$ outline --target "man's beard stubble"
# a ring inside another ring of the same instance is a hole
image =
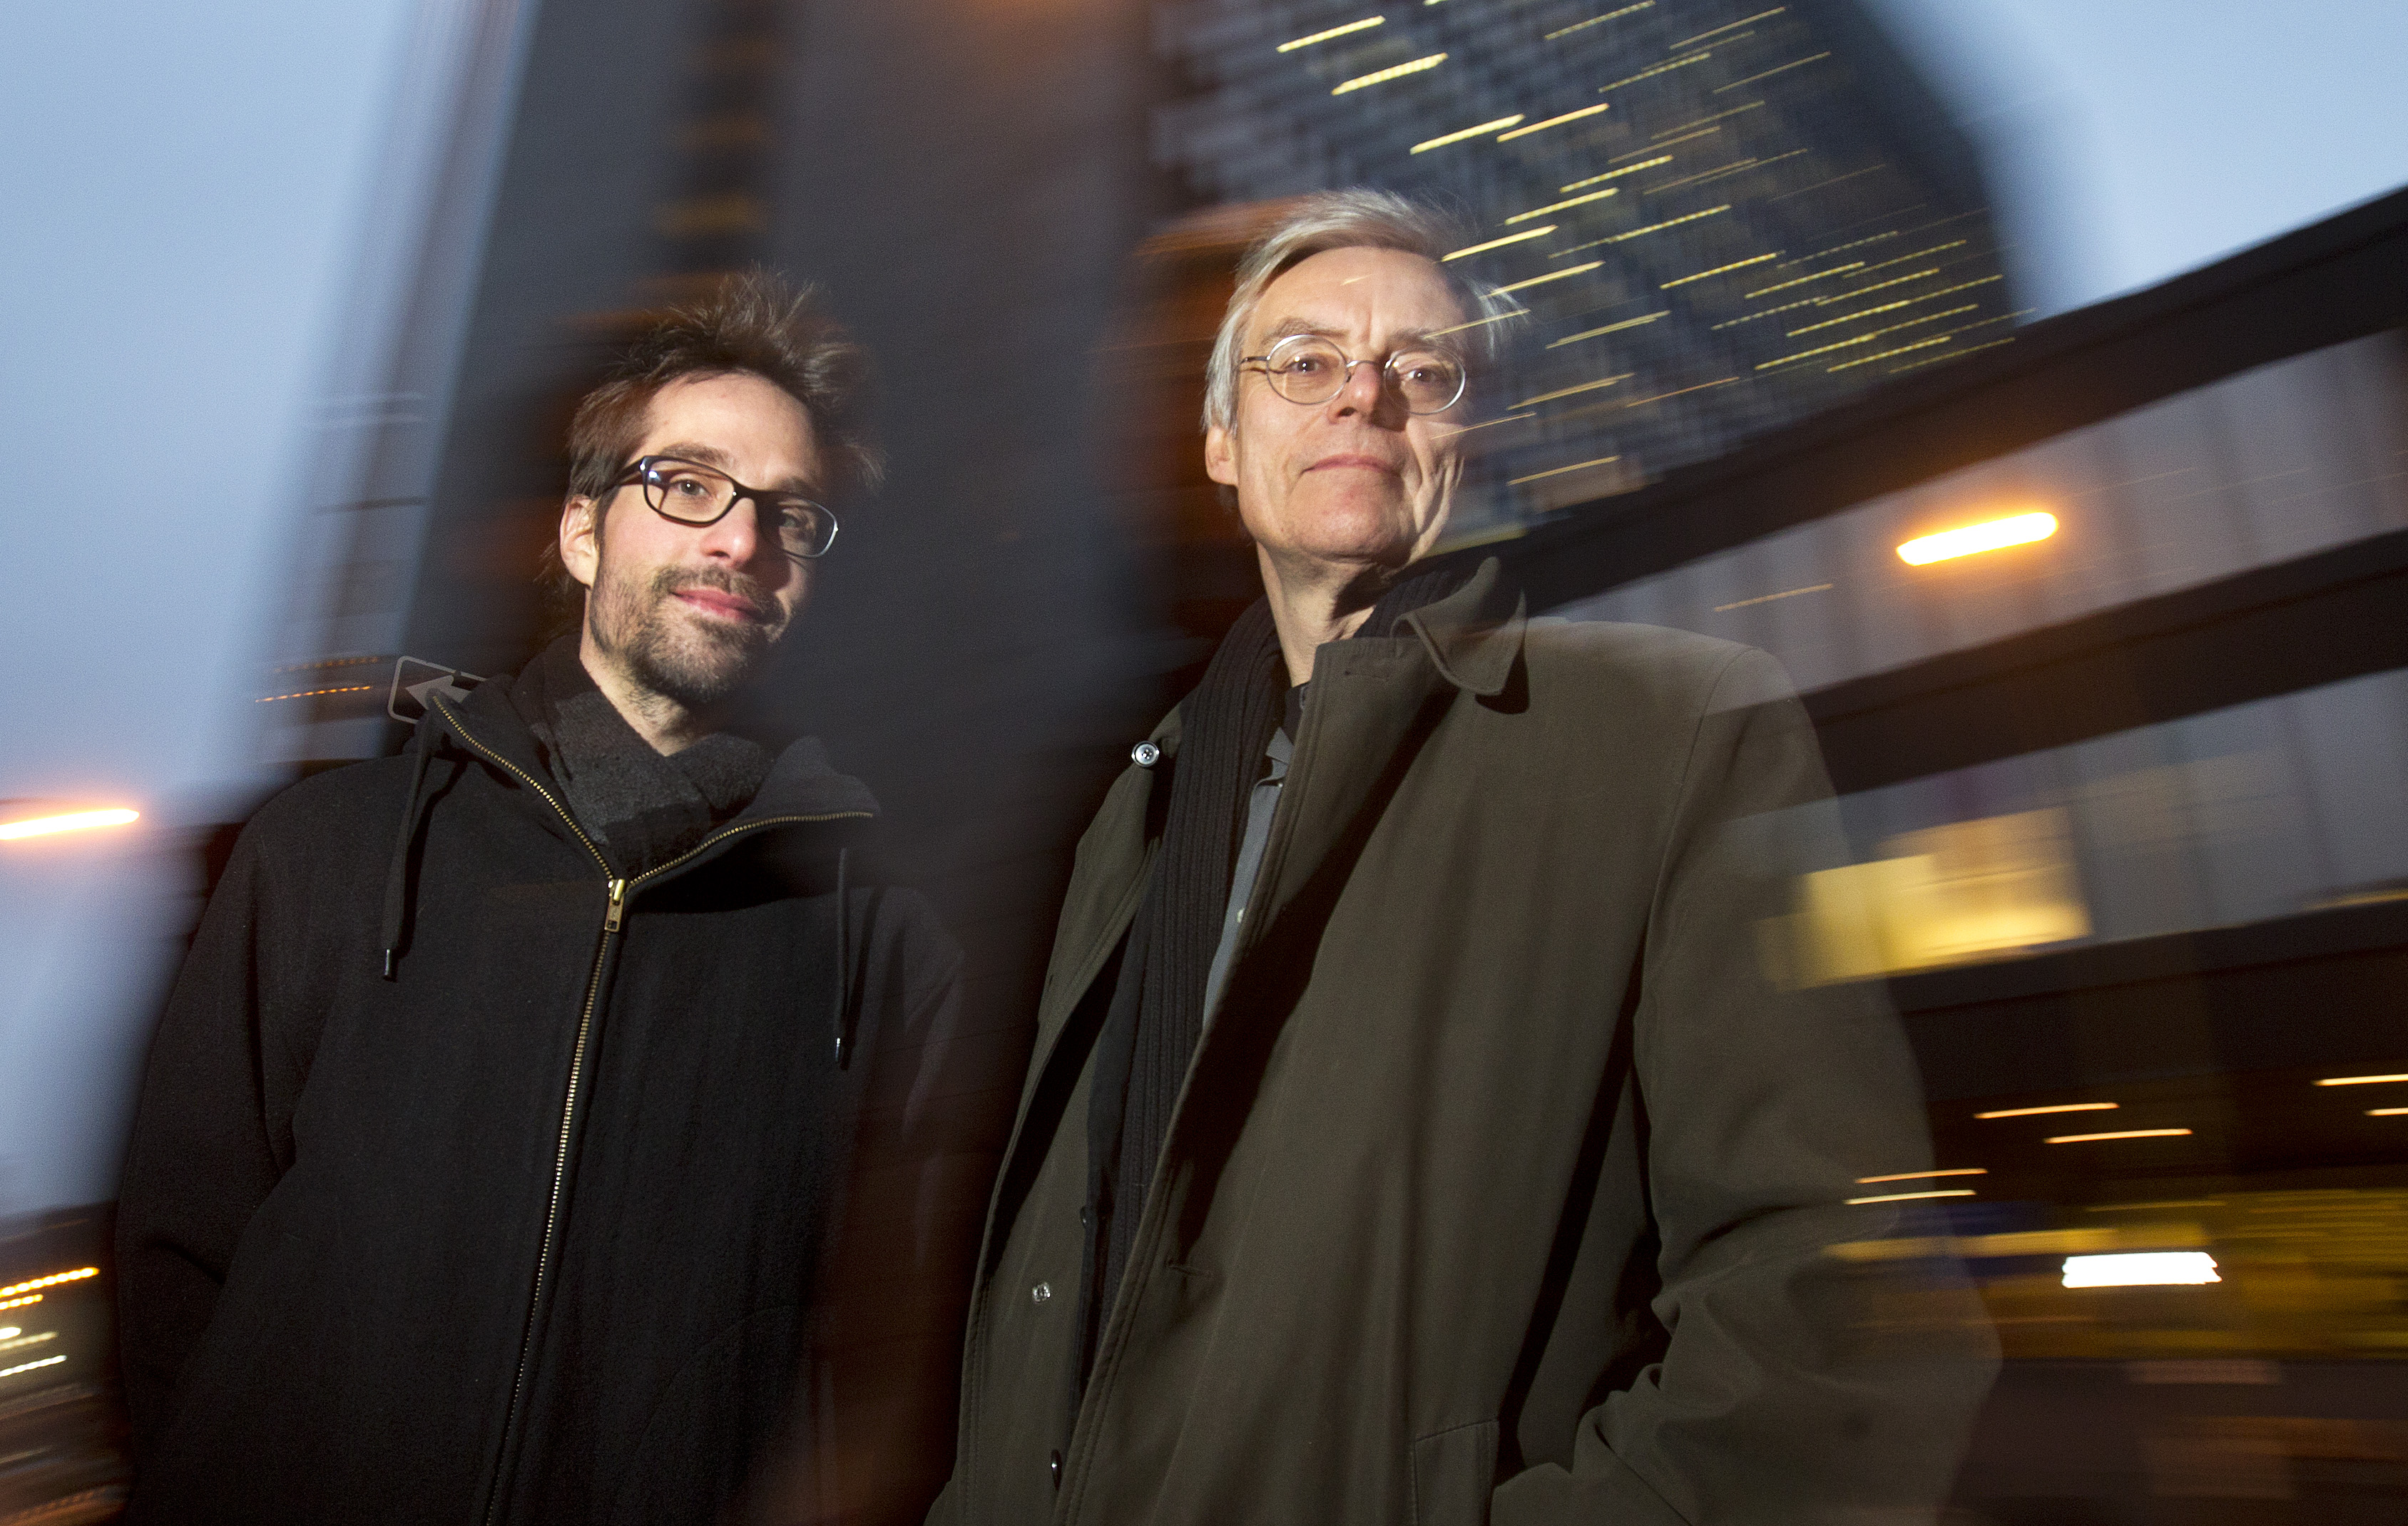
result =
[[[759,622],[695,622],[682,633],[671,626],[671,601],[679,590],[705,587],[731,593],[762,609],[776,609],[776,598],[754,580],[718,569],[658,568],[640,592],[627,586],[633,579],[613,577],[607,563],[598,570],[586,620],[597,650],[619,661],[630,680],[691,710],[708,708],[730,697],[752,678],[783,632]]]

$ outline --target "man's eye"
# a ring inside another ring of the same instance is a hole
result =
[[[1292,357],[1282,368],[1290,375],[1306,376],[1316,374],[1325,369],[1326,363],[1322,357],[1312,355]]]
[[[710,497],[710,488],[702,478],[689,476],[672,478],[669,484],[670,491],[681,496],[698,500]]]

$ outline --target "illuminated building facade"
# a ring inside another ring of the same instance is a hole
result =
[[[1915,73],[1851,0],[1174,0],[1159,7],[1160,36],[1197,91],[1157,115],[1155,151],[1209,200],[1240,203],[1352,184],[1431,194],[1467,212],[1478,230],[1469,268],[1528,307],[1510,380],[1512,421],[1491,429],[1486,476],[1501,492],[1479,516],[1491,523],[1627,490],[1899,375],[2007,341],[2017,312],[1976,153]]]

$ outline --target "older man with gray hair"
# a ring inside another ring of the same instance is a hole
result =
[[[1865,1315],[1868,1289],[1828,1247],[1884,1235],[1894,1209],[1849,1201],[1859,1178],[1930,1170],[1915,1077],[1893,1020],[1848,989],[1782,990],[1756,958],[1758,926],[1783,914],[1826,780],[1812,729],[1766,655],[1668,629],[1530,620],[1497,565],[1427,561],[1444,535],[1503,300],[1468,285],[1443,257],[1467,239],[1415,202],[1361,190],[1311,197],[1248,251],[1212,357],[1204,456],[1256,546],[1266,596],[1236,622],[1197,689],[1133,752],[1081,846],[1039,1011],[1039,1036],[991,1211],[967,1344],[957,1471],[932,1520],[1165,1526],[1913,1520],[1942,1496],[1992,1350],[1958,1284],[1922,1289],[1942,1309],[1909,1362]]]

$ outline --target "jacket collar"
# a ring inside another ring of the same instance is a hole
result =
[[[1526,620],[1526,603],[1520,592],[1505,583],[1499,560],[1492,557],[1484,560],[1470,580],[1455,593],[1405,617],[1404,621],[1419,637],[1440,676],[1459,689],[1480,696],[1493,696],[1505,690],[1522,646]]]
[[[1405,617],[1403,622],[1414,632],[1440,677],[1460,690],[1478,695],[1492,696],[1504,692],[1523,645],[1527,621],[1526,595],[1507,583],[1499,559],[1484,558],[1468,583],[1453,594]],[[1167,757],[1176,757],[1182,736],[1181,713],[1175,706],[1158,723],[1147,738]]]

